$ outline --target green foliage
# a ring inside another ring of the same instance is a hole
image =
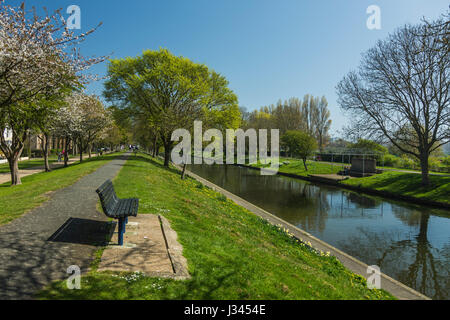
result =
[[[442,159],[442,164],[446,166],[450,166],[450,155],[448,155]]]
[[[361,139],[359,139],[358,142],[354,143],[349,146],[350,149],[357,149],[363,152],[374,153],[387,154],[389,150],[385,147],[371,140]]]
[[[434,156],[430,156],[430,158],[428,160],[429,165],[429,169],[435,171],[439,171],[439,170],[441,166],[441,162],[439,158]]]
[[[169,163],[168,159],[173,143],[171,139],[172,133],[177,129],[183,128],[189,130],[193,127],[194,120],[205,118],[209,126],[217,126],[221,128],[237,128],[240,123],[240,114],[237,102],[237,97],[228,87],[228,82],[226,78],[202,64],[196,63],[184,57],[174,55],[164,48],[157,51],[145,50],[141,56],[130,58],[111,60],[108,69],[108,79],[105,83],[104,97],[121,109],[127,109],[126,113],[132,117],[132,126],[140,132],[134,132],[138,140],[146,140],[161,141],[167,151],[165,165]],[[141,132],[152,132],[151,137]]]
[[[305,132],[299,131],[287,131],[282,137],[282,142],[283,146],[287,148],[292,155],[298,155],[304,162],[305,168],[306,170],[306,159],[312,155],[316,151],[318,146],[316,140],[312,136]]]
[[[383,154],[382,162],[378,164],[381,165],[383,165],[389,167],[399,167],[401,160],[400,158],[394,155],[389,154],[385,154],[384,156]]]
[[[400,167],[402,168],[409,169],[414,169],[418,167],[418,162],[404,154],[401,157]]]

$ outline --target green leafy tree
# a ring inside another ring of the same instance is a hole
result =
[[[107,100],[122,108],[136,107],[148,118],[148,122],[153,128],[156,134],[163,143],[165,154],[164,166],[169,166],[170,156],[174,143],[171,139],[172,132],[180,128],[191,130],[194,120],[201,119],[205,109],[210,110],[227,106],[237,104],[237,97],[228,87],[228,83],[225,78],[204,65],[195,63],[186,58],[175,56],[164,48],[158,51],[145,50],[143,55],[133,58],[120,59],[111,61],[108,70],[109,79],[106,81],[104,95]]]
[[[356,143],[350,144],[349,147],[351,149],[356,149],[361,152],[366,153],[371,153],[383,155],[388,153],[388,149],[385,147],[379,144],[374,141],[365,139],[359,139]]]
[[[295,155],[299,157],[303,160],[303,163],[306,171],[308,171],[307,164],[307,158],[313,155],[313,154],[317,149],[318,145],[314,137],[307,133],[302,131],[287,131],[282,137],[282,143],[284,147],[286,147],[291,155]]]

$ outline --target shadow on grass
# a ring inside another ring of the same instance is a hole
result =
[[[150,156],[145,156],[141,155],[137,154],[139,155],[133,155],[128,158],[128,160],[141,161],[145,162],[150,163],[158,168],[163,169],[176,174],[180,174],[179,170],[173,167],[166,167],[159,161],[157,159]],[[123,166],[135,166],[135,165],[127,163]]]

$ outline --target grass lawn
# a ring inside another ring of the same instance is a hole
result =
[[[48,173],[42,172],[22,178],[22,185],[11,187],[10,182],[0,185],[0,225],[7,223],[20,216],[29,210],[39,205],[48,199],[47,193],[53,191],[66,187],[74,183],[80,178],[94,171],[117,156],[117,154],[110,154],[105,156],[88,160],[84,160],[82,164],[75,163],[66,168],[60,168]]]
[[[288,158],[279,158],[280,165],[279,172],[294,174],[302,176],[306,176],[309,174],[332,174],[337,173],[342,170],[343,166],[339,166],[322,162],[310,161],[308,159],[307,163],[308,171],[306,171],[302,160],[298,159]],[[268,165],[259,162],[253,166],[261,168],[270,168],[270,164]],[[289,162],[289,164],[283,164],[283,162]]]
[[[392,172],[386,172],[381,174],[363,178],[354,178],[342,181],[341,183],[366,188],[389,192],[394,194],[405,195],[428,200],[446,203],[450,203],[450,177],[442,176],[430,176],[431,186],[429,187],[425,187],[421,185],[421,175],[412,173]]]
[[[273,226],[219,194],[190,178],[182,181],[178,172],[164,168],[161,162],[152,160],[149,156],[140,155],[129,159],[114,182],[118,197],[138,197],[140,201],[139,214],[151,213],[164,215],[170,222],[172,227],[178,234],[178,239],[184,248],[183,254],[187,258],[189,271],[193,279],[182,281],[147,277],[141,274],[129,273],[96,272],[95,267],[101,254],[100,249],[92,270],[82,278],[81,290],[67,290],[65,281],[55,282],[38,294],[38,298],[45,299],[309,299],[393,299],[386,291],[368,289],[364,278],[354,274],[342,266],[335,258],[314,252],[308,247],[300,243],[278,228]]]
[[[21,170],[30,168],[38,166],[44,166],[44,159],[42,158],[36,158],[38,159],[33,159],[21,161],[19,163],[19,169],[21,169]],[[8,163],[2,163],[4,164],[0,164],[0,173],[8,173],[10,172],[9,165]],[[51,163],[56,162],[57,158],[51,157],[53,158],[49,158],[49,163]]]

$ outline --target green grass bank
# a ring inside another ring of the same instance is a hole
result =
[[[394,299],[391,295],[381,290],[368,290],[365,279],[349,271],[336,259],[314,251],[296,240],[279,228],[275,227],[221,195],[190,178],[182,181],[178,172],[174,169],[165,169],[159,160],[154,160],[147,156],[141,155],[129,159],[114,182],[118,197],[138,197],[140,201],[139,214],[153,213],[162,215],[170,221],[172,227],[178,234],[178,241],[184,246],[183,254],[187,259],[191,279],[180,281],[169,279],[147,277],[141,274],[126,273],[96,272],[96,266],[101,255],[101,248],[90,272],[82,278],[81,290],[67,290],[65,281],[56,282],[39,293],[38,298],[47,299],[228,299]]]
[[[382,192],[388,194],[392,197],[398,196],[403,197],[405,196],[427,201],[446,204],[450,204],[450,177],[443,175],[430,175],[431,185],[426,187],[422,186],[421,181],[421,175],[413,173],[392,171],[388,171],[370,177],[360,178],[352,178],[338,182],[345,188],[346,186],[360,188],[362,192],[373,190]],[[287,158],[280,158],[280,163],[279,172],[303,177],[307,179],[308,175],[319,174],[335,174],[342,170],[342,166],[322,162],[308,161],[307,163],[308,171],[305,170],[302,160]],[[258,162],[253,167],[269,169],[269,165],[262,164]]]
[[[384,172],[384,173],[370,177],[349,179],[341,182],[341,184],[346,185],[363,188],[386,192],[394,195],[407,196],[425,200],[450,204],[450,177],[444,176],[430,175],[431,186],[426,187],[421,184],[421,174],[394,172]]]

